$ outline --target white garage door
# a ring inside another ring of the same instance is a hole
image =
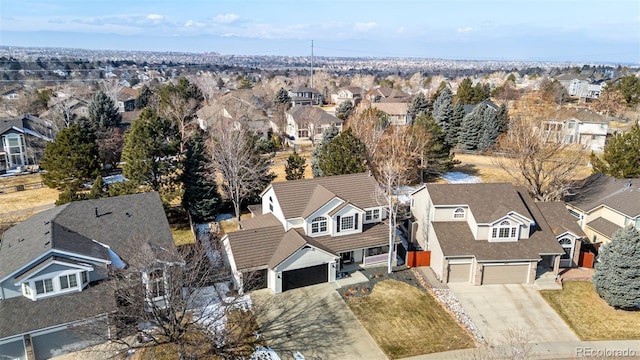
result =
[[[471,263],[465,263],[461,264],[449,264],[448,277],[448,282],[470,282]]]
[[[483,277],[482,284],[512,284],[527,283],[529,270],[529,264],[518,264],[516,265],[490,265],[492,266],[485,265],[483,271]]]

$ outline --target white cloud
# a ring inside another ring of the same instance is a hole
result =
[[[146,16],[147,19],[156,21],[159,20],[163,20],[164,18],[165,17],[159,14],[150,14]]]
[[[377,27],[377,23],[373,22],[361,23],[363,22],[356,22],[354,26],[355,30],[360,31],[368,31],[373,29]]]
[[[222,14],[218,15],[213,18],[214,22],[222,24],[229,24],[234,22],[239,19],[239,15],[232,13],[228,13],[230,14]]]
[[[458,28],[457,31],[459,33],[465,33],[473,31],[473,28],[471,27],[467,27],[463,28]]]

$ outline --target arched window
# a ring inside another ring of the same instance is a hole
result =
[[[323,217],[317,217],[312,220],[311,227],[311,232],[312,234],[326,232],[327,230],[327,218]]]
[[[503,220],[498,226],[494,226],[492,230],[492,238],[516,238],[517,234],[517,224],[513,225],[507,220]]]
[[[455,219],[461,219],[465,217],[465,210],[462,208],[457,208],[454,210],[453,217]]]

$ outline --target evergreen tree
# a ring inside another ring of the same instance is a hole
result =
[[[277,106],[283,106],[285,110],[286,109],[290,108],[291,99],[288,93],[285,89],[281,87],[276,94],[275,98],[274,99],[274,104]]]
[[[464,108],[461,102],[457,101],[454,105],[448,131],[445,135],[445,139],[448,145],[452,148],[458,146],[460,134],[462,130],[462,123],[465,116]]]
[[[239,89],[249,89],[253,88],[253,84],[248,78],[244,77],[242,77],[237,87]]]
[[[314,177],[318,177],[325,176],[319,166],[319,161],[322,152],[322,148],[330,142],[335,137],[339,134],[339,130],[336,126],[332,126],[324,130],[322,139],[321,143],[317,144],[314,148],[311,155],[312,155],[311,165],[312,169],[312,173]]]
[[[457,101],[464,105],[467,104],[474,104],[474,90],[472,81],[468,76],[462,80],[457,89],[456,95]]]
[[[221,197],[218,191],[218,186],[210,170],[210,164],[209,157],[206,156],[206,150],[204,140],[200,132],[196,132],[191,137],[187,145],[187,150],[184,162],[184,168],[180,179],[183,185],[184,192],[182,198],[182,205],[189,213],[195,222],[209,222],[214,220],[219,210],[222,203]]]
[[[138,109],[142,109],[151,105],[151,100],[153,96],[153,94],[151,90],[147,85],[143,85],[140,89],[138,96],[135,101],[135,107]]]
[[[489,108],[485,108],[485,110],[483,113],[482,129],[482,133],[478,141],[478,150],[482,151],[486,151],[494,146],[499,135],[499,125],[497,119],[496,112]]]
[[[287,163],[285,166],[286,180],[296,180],[304,178],[304,174],[306,167],[306,160],[302,157],[295,151],[288,157]]]
[[[217,85],[218,90],[221,90],[224,85],[224,81],[220,76],[217,80],[216,87]]]
[[[599,254],[599,260],[595,266],[595,272],[593,278],[593,284],[596,292],[608,303],[615,308],[633,310],[637,310],[640,305],[640,235],[636,229],[632,226],[628,226],[618,230],[613,234],[612,241],[608,244],[603,246]]]
[[[101,132],[108,128],[112,128],[119,127],[121,123],[121,116],[113,100],[103,92],[99,90],[93,97],[88,106],[88,116],[94,131]]]
[[[101,175],[98,175],[94,181],[92,185],[91,189],[88,195],[87,196],[88,199],[97,199],[103,197],[104,193],[104,183]]]
[[[365,147],[363,143],[351,133],[349,128],[338,135],[325,145],[322,146],[320,156],[318,160],[318,166],[324,176],[328,176],[350,174],[363,172],[367,170]]]
[[[422,130],[429,134],[429,141],[425,143],[423,150],[423,165],[420,169],[420,180],[424,182],[437,177],[451,170],[458,161],[454,160],[454,155],[451,150],[453,148],[446,142],[446,136],[434,119],[427,115],[423,114],[416,119],[413,126],[422,128]]]
[[[419,92],[413,99],[410,105],[407,110],[407,113],[410,115],[411,119],[415,119],[422,114],[427,114],[429,111],[429,103],[425,96],[422,92]]]
[[[462,128],[459,137],[459,143],[461,149],[468,150],[477,150],[478,146],[479,140],[483,133],[483,129],[484,111],[485,107],[481,106],[476,106],[472,112],[466,115],[463,119],[461,127]]]
[[[618,133],[608,140],[603,153],[600,157],[594,153],[590,154],[594,173],[602,173],[607,174],[616,178],[635,178],[640,177],[640,125],[636,123],[632,126],[631,130],[625,133]]]
[[[147,186],[156,191],[160,191],[165,184],[171,187],[174,183],[173,175],[175,166],[173,159],[177,153],[177,143],[170,140],[175,138],[175,131],[170,122],[159,117],[155,110],[150,108],[145,108],[133,123],[131,128],[125,135],[125,143],[122,155],[124,161],[123,170],[124,176],[138,185]]]
[[[507,107],[505,103],[502,103],[499,107],[499,108],[496,115],[497,118],[498,128],[499,133],[501,134],[507,131],[509,126],[509,122],[508,111]]]
[[[453,97],[451,90],[447,87],[445,87],[440,94],[433,104],[433,110],[432,114],[433,118],[441,129],[444,134],[449,134],[450,130],[450,125],[453,114],[452,95]]]
[[[346,120],[350,115],[354,108],[352,103],[350,102],[352,101],[345,101],[338,105],[335,111],[335,116],[340,119],[342,120]]]
[[[40,166],[47,171],[42,174],[43,182],[49,187],[64,190],[70,190],[75,192],[81,188],[83,184],[92,180],[99,174],[100,168],[98,157],[98,148],[95,142],[95,135],[86,129],[82,128],[76,124],[72,125],[60,131],[53,142],[47,144]]]

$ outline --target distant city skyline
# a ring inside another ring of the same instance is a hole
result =
[[[595,62],[640,64],[640,2],[636,0],[522,0],[465,1],[377,0],[327,0],[319,2],[252,0],[186,0],[181,2],[162,0],[98,0],[0,1],[0,45],[9,46],[82,48],[86,49],[202,52],[215,52],[223,54],[304,56],[310,53],[311,40],[314,40],[314,53],[319,56],[367,57],[421,57],[451,59],[573,62],[586,63]]]

